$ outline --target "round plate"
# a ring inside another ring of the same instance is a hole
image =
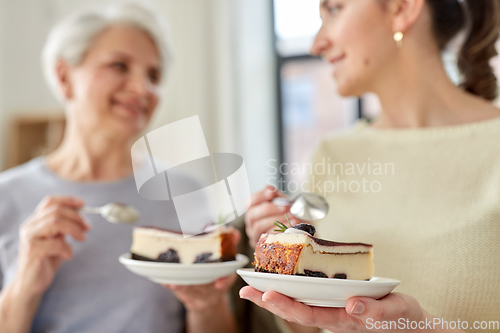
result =
[[[232,261],[211,263],[187,264],[171,263],[151,262],[131,259],[130,252],[120,256],[119,260],[127,269],[136,274],[145,277],[158,284],[187,285],[198,285],[210,283],[221,277],[227,276],[233,273],[239,268],[243,267],[248,263],[248,259],[245,255],[237,254],[236,260]]]
[[[290,275],[284,275],[256,272],[251,268],[245,269],[238,269],[237,272],[250,286],[262,292],[273,290],[308,305],[323,307],[345,307],[347,301],[350,297],[357,296],[365,296],[377,299],[389,294],[396,286],[400,284],[399,280],[378,277],[374,277],[368,281],[336,279],[321,278]]]

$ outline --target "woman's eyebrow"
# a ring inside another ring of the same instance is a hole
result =
[[[327,6],[328,0],[322,0],[321,3],[320,7],[324,9],[327,9]]]
[[[128,61],[133,60],[133,57],[132,57],[126,53],[125,53],[121,51],[113,51],[111,52],[112,56],[120,57],[121,58]],[[162,65],[158,63],[155,62],[148,65],[149,69],[155,70],[161,73],[162,69]]]
[[[120,51],[113,51],[111,52],[113,56],[117,56],[122,58],[126,58],[127,60],[132,58],[132,57],[125,53]]]

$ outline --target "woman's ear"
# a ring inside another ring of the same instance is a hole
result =
[[[390,0],[387,7],[391,14],[393,19],[393,28],[392,26],[394,32],[402,32],[404,33],[412,27],[415,23],[419,17],[422,12],[425,2],[425,0]]]
[[[70,77],[71,68],[67,62],[61,59],[57,61],[56,68],[56,74],[59,86],[60,89],[64,97],[68,100],[72,98],[72,87]]]

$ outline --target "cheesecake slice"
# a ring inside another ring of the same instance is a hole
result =
[[[374,270],[372,245],[361,243],[343,243],[330,241],[313,237],[310,233],[299,229],[289,228],[283,233],[275,234],[262,234],[255,250],[254,271],[290,275],[299,275],[315,277],[347,279],[356,280],[369,280],[373,275]]]
[[[138,227],[133,230],[133,242],[130,250],[132,259],[148,261],[188,264],[197,263],[207,263],[228,261],[235,260],[237,250],[233,235],[233,229],[226,226],[222,226],[210,232],[197,235],[186,238],[180,233],[158,228],[150,227]]]

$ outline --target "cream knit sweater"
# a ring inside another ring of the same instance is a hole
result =
[[[326,196],[331,208],[328,216],[317,224],[319,237],[339,241],[356,241],[374,244],[375,276],[395,278],[403,281],[396,291],[414,296],[429,313],[449,321],[468,321],[469,331],[475,321],[500,321],[500,118],[475,123],[437,128],[405,129],[374,129],[362,121],[350,132],[332,137],[322,142],[313,155],[313,170],[311,181],[315,191]]]

